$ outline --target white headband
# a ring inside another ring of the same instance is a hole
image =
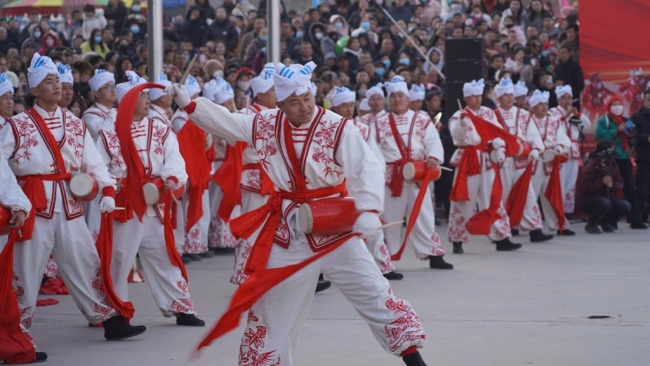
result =
[[[390,82],[387,82],[383,85],[386,87],[389,98],[391,96],[390,95],[394,93],[401,92],[408,96],[409,94],[408,88],[406,82],[405,82],[403,77],[399,76],[395,76]]]
[[[351,103],[355,102],[356,98],[356,94],[352,91],[346,87],[336,87],[333,95],[332,96],[332,102],[334,107],[337,107],[342,104],[347,103]]]
[[[373,87],[372,87],[366,91],[366,98],[370,99],[373,95],[379,95],[383,98],[381,99],[385,99],[385,97],[384,92],[382,88],[382,84],[381,83],[377,85]]]
[[[228,82],[223,82],[216,85],[216,90],[214,96],[214,103],[221,104],[229,100],[234,99],[235,94],[231,86]]]
[[[201,92],[201,88],[200,85],[194,76],[190,75],[188,75],[184,83],[189,95],[192,97],[195,95],[197,95]]]
[[[150,101],[154,101],[159,99],[166,94],[164,90],[165,89],[156,88],[151,88],[148,93]],[[166,87],[171,85],[171,81],[168,81],[167,77],[164,73],[160,73],[154,82],[155,82],[162,85]]]
[[[5,73],[0,73],[0,96],[2,96],[9,92],[13,95],[14,90],[13,86],[11,82]]]
[[[35,53],[32,58],[31,65],[28,69],[27,77],[30,88],[35,88],[49,75],[54,75],[58,76],[59,74],[56,66],[49,57],[44,56],[40,56],[39,53]]]
[[[527,96],[528,94],[528,89],[525,83],[526,82],[520,81],[514,86],[514,97],[517,98],[515,97]]]
[[[120,83],[116,85],[118,103],[122,101],[123,96],[135,86],[147,82],[143,78],[139,77],[135,72],[129,70],[125,72],[128,81],[126,82]]]
[[[303,66],[298,64],[292,65],[288,67],[283,64],[279,63],[275,66],[275,72],[273,76],[275,86],[277,101],[281,102],[285,100],[290,96],[294,94],[298,96],[306,93],[312,90],[311,78],[313,70],[317,67],[314,62],[310,62]]]
[[[208,82],[204,84],[203,92],[203,96],[213,102],[215,102],[215,95],[218,89],[218,83],[216,79],[213,79]]]
[[[421,85],[413,84],[409,93],[409,97],[410,101],[421,101],[425,99],[426,90],[424,86],[425,85]]]
[[[362,111],[371,111],[371,109],[369,105],[368,98],[364,98],[361,102],[359,106],[359,110]]]
[[[513,94],[513,96],[515,92],[515,88],[511,79],[506,77],[507,78],[502,78],[498,85],[495,88],[495,90],[497,98],[499,98],[504,95],[507,94]]]
[[[472,81],[464,84],[463,89],[463,93],[464,97],[475,96],[482,96],[483,94],[484,88],[484,84],[483,79],[479,79],[478,81]]]
[[[556,96],[559,100],[563,95],[568,94],[573,98],[572,89],[570,85],[565,85],[563,86],[557,86],[555,90],[555,92]]]
[[[97,91],[105,85],[110,82],[116,83],[115,82],[114,74],[103,69],[96,69],[93,77],[89,79],[88,83],[92,91]]]
[[[544,92],[538,91],[540,90],[536,90],[533,94],[529,99],[529,104],[531,108],[541,103],[548,103],[549,98],[550,94],[546,91]]]
[[[250,86],[253,93],[253,97],[256,97],[260,93],[265,93],[271,89],[274,85],[274,79],[275,67],[273,63],[267,63],[262,71],[259,76],[251,80]]]
[[[62,64],[58,63],[59,64],[56,64],[59,75],[59,80],[61,84],[65,83],[72,84],[74,83],[72,74],[70,66],[66,64]]]

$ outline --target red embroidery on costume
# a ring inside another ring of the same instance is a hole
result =
[[[13,118],[16,128],[18,136],[18,141],[16,141],[16,148],[14,158],[17,163],[22,159],[30,161],[31,153],[30,151],[31,147],[35,147],[39,144],[37,137],[38,133],[36,127],[29,117],[25,114],[23,118]]]
[[[66,143],[74,148],[74,157],[79,159],[83,156],[84,146],[85,129],[82,121],[79,119],[70,115],[66,117]]]
[[[189,293],[188,286],[186,281],[177,281],[176,284],[177,288],[179,288],[182,292],[185,295],[189,295]]]
[[[432,248],[431,254],[435,256],[443,256],[445,253],[443,247],[442,247],[440,239],[437,233],[437,232],[434,231],[433,236],[432,234],[431,239],[434,244]]]
[[[169,310],[160,309],[164,317],[170,317],[179,314],[184,313],[186,314],[195,313],[195,310],[193,304],[190,299],[177,299],[173,300],[169,306]]]
[[[452,205],[452,208],[449,221],[448,236],[449,241],[454,242],[467,242],[469,239],[468,233],[465,227],[466,222],[466,218],[462,216],[460,209],[456,206]]]
[[[32,307],[27,307],[29,308],[22,309],[21,312],[21,324],[27,329],[31,328],[33,320],[33,315],[24,317],[23,316],[27,314],[33,314]]]
[[[260,162],[264,168],[268,168],[270,162],[267,160],[272,156],[278,153],[275,136],[275,121],[277,117],[277,112],[267,117],[263,114],[257,114],[255,121],[256,121],[255,140],[254,146],[258,147],[257,152],[260,157]]]
[[[25,300],[24,299],[25,292],[23,287],[19,286],[16,286],[14,290],[15,294],[16,297],[19,304],[23,304]]]
[[[165,126],[158,126],[154,125],[154,131],[152,135],[153,152],[158,155],[164,155],[164,142],[167,135],[169,131],[169,127]]]
[[[411,345],[415,341],[420,340],[424,340],[425,336],[419,319],[413,310],[411,306],[400,299],[394,298],[386,300],[385,306],[395,315],[400,317],[384,326],[384,333],[389,339],[389,351],[394,352],[406,344]]]

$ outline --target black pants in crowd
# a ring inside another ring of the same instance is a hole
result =
[[[449,218],[450,212],[450,205],[449,196],[451,192],[453,184],[454,175],[454,171],[441,170],[441,176],[438,180],[434,182],[434,189],[436,201],[437,203],[441,203],[444,207],[447,219]],[[454,168],[447,164],[443,164],[443,166],[454,169]]]
[[[633,176],[633,167],[630,159],[615,159],[624,183],[623,191],[625,199],[632,206],[627,217],[627,223],[642,223],[641,215],[641,211],[638,199],[637,198],[635,184]]]
[[[631,206],[629,202],[625,200],[617,198],[595,197],[587,197],[580,203],[579,208],[581,212],[587,216],[588,220],[588,225],[593,225],[606,224],[610,225],[617,222],[620,218],[631,210]]]
[[[636,189],[637,201],[640,209],[642,213],[647,214],[650,212],[650,202],[649,204],[648,199],[650,192],[650,162],[637,162],[636,179]]]

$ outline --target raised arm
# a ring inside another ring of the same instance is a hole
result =
[[[424,144],[426,152],[426,158],[430,158],[432,157],[438,160],[439,164],[444,162],[444,151],[441,140],[439,134],[437,130],[432,123],[428,123],[425,131],[424,140]]]
[[[32,205],[28,198],[27,198],[18,184],[15,176],[11,170],[4,155],[0,152],[0,185],[3,189],[0,189],[0,205],[9,208],[13,212],[22,211],[28,214],[31,210]]]

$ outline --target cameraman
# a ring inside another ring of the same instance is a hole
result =
[[[637,143],[635,159],[637,166],[636,176],[637,198],[644,217],[643,221],[647,221],[647,217],[650,210],[648,203],[648,196],[650,193],[650,90],[646,90],[643,96],[643,106],[635,113],[631,116],[631,120],[637,126],[636,137]]]
[[[633,174],[633,168],[631,160],[631,151],[636,143],[634,124],[625,117],[623,117],[623,105],[622,101],[619,97],[615,96],[610,99],[607,108],[608,113],[599,119],[595,132],[595,136],[596,140],[611,140],[613,143],[613,155],[623,180],[623,190],[625,198],[631,205],[631,209],[627,219],[632,229],[647,229],[647,225],[643,223],[639,204],[637,200]]]
[[[604,232],[613,232],[620,217],[628,213],[631,208],[630,203],[617,197],[623,187],[623,180],[615,160],[612,156],[613,142],[609,140],[602,140],[597,143],[595,152],[590,155],[586,164],[583,168],[582,175],[577,188],[577,195],[576,199],[580,210],[587,218],[586,232],[593,234],[600,234],[599,224]]]

